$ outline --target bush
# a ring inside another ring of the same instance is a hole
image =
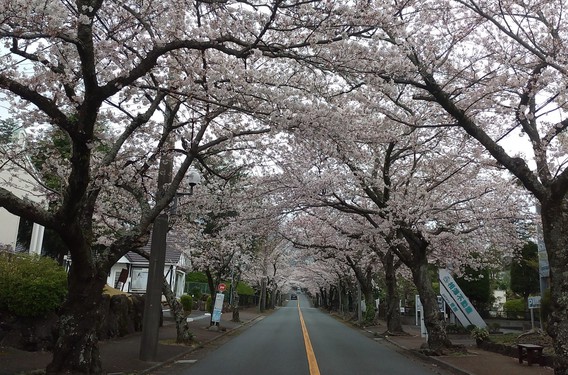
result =
[[[202,295],[202,293],[200,289],[198,288],[192,288],[190,293],[196,300],[200,300]]]
[[[185,294],[180,297],[180,302],[185,312],[191,312],[193,305],[193,298],[189,295]]]
[[[499,323],[494,322],[489,324],[488,325],[488,330],[490,334],[495,334],[500,332],[500,329],[501,327]]]
[[[525,303],[523,299],[510,299],[512,300],[507,300],[504,304],[503,308],[506,313],[507,318],[516,319],[523,319],[525,316],[525,312],[526,308]]]
[[[0,309],[4,309],[18,316],[27,317],[35,317],[42,316],[49,312],[57,310],[63,301],[67,291],[67,275],[64,269],[50,258],[22,254],[0,253]]]
[[[255,294],[255,293],[254,289],[247,284],[243,282],[239,282],[237,285],[237,293],[240,295],[247,295],[251,296]]]
[[[484,328],[474,327],[471,331],[471,337],[475,339],[477,341],[475,342],[484,341],[488,341],[490,336],[489,337],[489,332]]]
[[[206,304],[206,311],[211,312],[212,310],[212,298],[210,295],[207,297]]]

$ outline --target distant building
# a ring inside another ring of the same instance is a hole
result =
[[[46,201],[43,193],[39,193],[40,189],[40,185],[34,171],[31,161],[26,157],[19,159],[19,163],[11,161],[7,155],[8,149],[14,147],[23,149],[25,142],[25,133],[22,131],[15,131],[9,143],[0,144],[1,149],[0,158],[0,186],[8,190],[18,197],[26,199],[44,206]],[[14,251],[18,248],[17,240],[20,218],[12,214],[2,207],[0,207],[0,250]],[[44,227],[34,223],[32,231],[32,236],[29,251],[31,253],[41,254],[43,239]]]
[[[502,290],[494,290],[493,293],[494,300],[493,305],[491,310],[493,315],[498,316],[502,315],[504,311],[504,305],[506,301],[506,291]]]
[[[148,260],[138,254],[133,252],[129,252],[118,261],[112,268],[107,279],[107,284],[113,287],[129,293],[142,294],[146,293],[146,287],[148,276]],[[186,272],[189,268],[189,258],[181,250],[182,243],[176,241],[168,240],[166,251],[166,257],[164,271],[164,275],[176,297],[180,297],[184,293]],[[150,242],[142,249],[149,253],[151,246]]]

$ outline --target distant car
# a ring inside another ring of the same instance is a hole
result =
[[[290,300],[297,300],[297,295],[295,294],[291,294],[290,296]]]

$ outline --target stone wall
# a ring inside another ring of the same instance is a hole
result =
[[[50,351],[54,345],[58,334],[57,322],[58,316],[54,313],[42,318],[27,318],[17,317],[0,311],[0,346],[6,346],[28,351]],[[144,297],[135,295],[129,296],[124,294],[111,296],[103,293],[100,311],[100,319],[97,329],[100,341],[124,336],[142,330],[142,319],[144,308]]]

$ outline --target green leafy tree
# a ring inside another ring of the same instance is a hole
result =
[[[522,248],[513,261],[511,265],[511,290],[524,298],[526,307],[528,298],[530,294],[539,292],[540,288],[539,280],[538,259],[538,246],[533,242],[527,242]]]
[[[490,284],[489,270],[485,268],[477,270],[467,266],[463,276],[456,278],[456,281],[462,290],[472,303],[480,312],[482,314],[487,311],[488,311],[492,301],[492,296]]]

